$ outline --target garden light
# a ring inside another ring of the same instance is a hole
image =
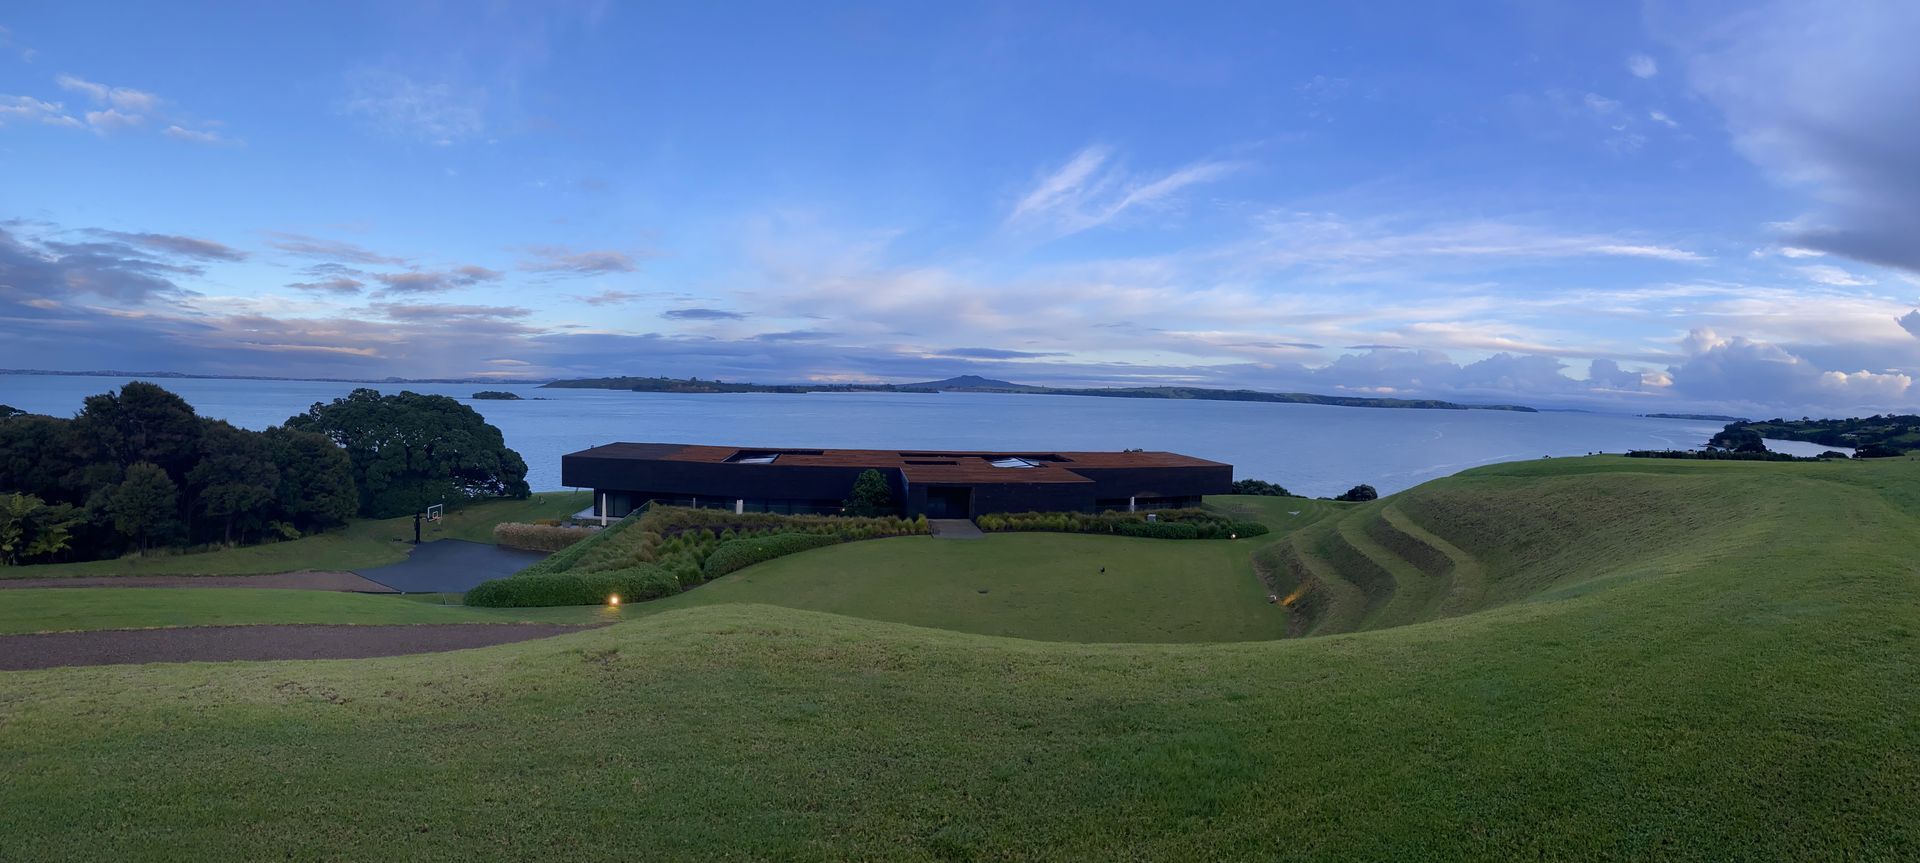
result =
[[[617,594],[613,594],[608,597],[607,603],[609,607],[616,607],[620,605],[620,598]]]

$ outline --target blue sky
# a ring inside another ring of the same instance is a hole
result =
[[[666,375],[752,380],[921,380],[968,372],[1033,383],[1174,384],[1442,397],[1625,409],[1831,412],[1915,408],[1920,395],[1920,55],[1904,42],[1920,29],[1918,3],[1362,4],[1315,10],[1272,4],[778,4],[464,3],[119,5],[24,0],[0,10],[0,367],[363,377]]]

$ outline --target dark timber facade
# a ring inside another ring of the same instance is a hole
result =
[[[594,489],[595,513],[620,518],[650,500],[665,504],[780,513],[838,513],[859,474],[872,468],[886,477],[906,515],[934,518],[969,518],[991,512],[1122,510],[1195,506],[1203,495],[1229,493],[1232,481],[1232,465],[1166,452],[978,452],[745,448],[655,443],[613,443],[563,456],[561,481],[569,487]]]

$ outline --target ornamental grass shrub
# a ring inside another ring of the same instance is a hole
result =
[[[596,531],[583,527],[562,527],[556,524],[532,523],[504,523],[494,526],[493,535],[495,544],[512,548],[549,552],[558,552],[593,535]]]
[[[1164,539],[1221,539],[1264,535],[1270,530],[1258,522],[1236,521],[1206,510],[1189,508],[1152,511],[1155,521],[1146,521],[1149,513],[1109,511],[1099,513],[1053,512],[994,513],[981,516],[976,521],[981,530],[989,532],[1016,532],[1039,531],[1105,534]]]

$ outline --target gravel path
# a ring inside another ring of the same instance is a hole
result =
[[[0,579],[0,589],[21,588],[159,587],[296,589],[376,593],[394,593],[393,589],[350,572],[326,571],[303,571],[290,573],[228,576],[120,576]]]
[[[595,626],[544,624],[422,624],[414,625],[281,625],[217,626],[0,635],[0,671],[111,664],[365,658],[450,651],[503,644],[578,632]]]

